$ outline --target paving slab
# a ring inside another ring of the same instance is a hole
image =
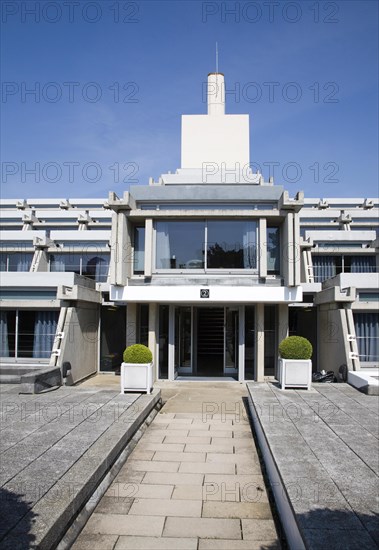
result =
[[[125,537],[121,536],[118,540],[114,550],[197,550],[198,546],[198,542],[197,538],[180,538],[160,537],[162,538],[154,537]]]
[[[199,540],[199,550],[280,550],[280,544],[277,539],[261,541],[241,540],[226,540],[224,539],[220,540],[204,539]]]
[[[146,499],[138,498],[133,504],[130,510],[129,514],[152,516],[183,517],[201,517],[202,509],[202,500],[185,500],[175,499],[177,500],[161,499],[159,502],[159,506],[157,506],[157,501],[153,499]]]
[[[345,384],[314,384],[311,391],[301,390],[281,390],[275,382],[248,383],[249,399],[253,420],[271,482],[271,486],[290,544],[300,548],[322,549],[328,547],[350,549],[361,547],[368,550],[379,548],[379,508],[378,489],[379,485],[378,468],[379,444],[379,400],[377,396],[365,395]]]
[[[240,520],[234,519],[204,518],[205,517],[199,518],[185,517],[182,521],[178,522],[177,518],[171,517],[167,517],[163,533],[163,536],[172,537],[179,537],[184,538],[188,537],[209,538],[218,538],[241,539]]]

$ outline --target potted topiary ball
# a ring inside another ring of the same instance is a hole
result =
[[[311,358],[313,350],[312,345],[306,338],[299,336],[289,336],[282,341],[279,346],[279,367],[278,365],[279,381],[282,389],[289,388],[303,388],[310,389],[312,378],[312,363]]]
[[[149,348],[141,344],[135,344],[126,348],[123,354],[123,362],[121,365],[121,394],[126,391],[145,392],[149,394],[151,392],[153,385],[153,370],[152,353]]]

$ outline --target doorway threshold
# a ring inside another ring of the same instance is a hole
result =
[[[237,382],[239,381],[232,377],[218,377],[202,376],[204,377],[198,376],[179,376],[174,380],[177,381],[186,381],[190,382],[194,381],[205,382]]]

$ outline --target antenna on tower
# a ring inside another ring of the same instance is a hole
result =
[[[218,44],[216,41],[216,74],[218,74]]]

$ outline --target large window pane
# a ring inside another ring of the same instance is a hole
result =
[[[144,274],[145,246],[145,227],[136,227],[134,231],[134,262],[133,260],[134,272],[136,274]]]
[[[97,282],[106,282],[108,274],[109,266],[109,254],[95,254],[88,252],[82,256],[82,270],[81,274],[85,276],[95,280]]]
[[[80,254],[64,253],[50,254],[50,272],[72,272],[80,274],[81,256]]]
[[[160,221],[156,223],[156,269],[198,269],[204,267],[204,243],[205,227],[204,222],[198,221],[183,222],[171,221]]]
[[[361,313],[354,313],[354,319],[359,358],[361,362],[379,362],[379,314],[376,312],[363,312]]]
[[[268,273],[279,274],[280,270],[280,240],[279,227],[267,227],[267,269]]]
[[[16,328],[16,311],[12,311],[2,310],[0,313],[0,355],[3,357],[15,357],[15,350]]]
[[[110,255],[105,253],[98,253],[89,249],[82,252],[84,253],[66,253],[50,254],[50,272],[72,272],[93,279],[97,282],[106,282],[109,268],[109,259]]]
[[[2,252],[0,255],[0,271],[21,272],[29,272],[30,268],[33,257],[33,253],[26,252],[22,252],[12,253]]]
[[[207,244],[207,267],[211,269],[215,268],[232,269],[252,269],[256,268],[256,223],[249,221],[208,221]]]

